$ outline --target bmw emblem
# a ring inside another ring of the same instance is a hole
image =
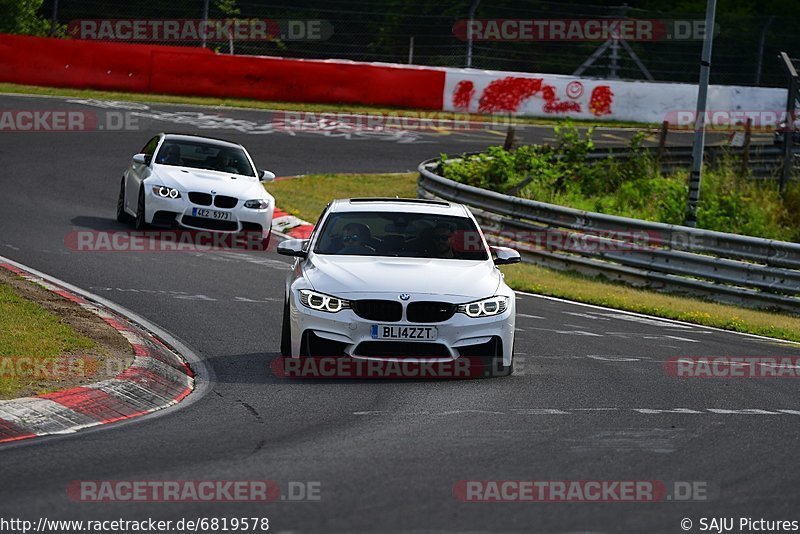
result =
[[[410,299],[410,295],[406,293],[401,293],[399,296],[400,299],[404,301],[406,301]]]

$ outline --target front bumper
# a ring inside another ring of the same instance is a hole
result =
[[[146,191],[146,220],[147,224],[164,225],[177,225],[186,229],[220,232],[238,232],[250,230],[260,230],[266,234],[270,229],[274,208],[274,202],[270,200],[270,206],[262,210],[252,209],[243,207],[244,200],[240,200],[234,208],[226,209],[210,206],[197,205],[190,202],[185,193],[178,199],[165,198],[153,193],[151,189]],[[194,208],[230,213],[230,220],[218,220],[210,218],[198,217],[192,214]]]
[[[443,362],[452,361],[463,356],[493,356],[481,353],[496,347],[502,351],[503,365],[510,365],[512,357],[515,322],[515,306],[513,292],[509,291],[509,306],[502,314],[479,318],[471,318],[461,313],[456,313],[447,321],[428,323],[406,321],[405,304],[402,320],[393,322],[365,319],[356,314],[351,308],[334,313],[314,310],[301,305],[296,289],[292,294],[290,306],[290,323],[292,334],[292,356],[345,356],[367,360],[377,359],[395,361]],[[404,340],[400,341],[376,339],[373,329],[375,325],[421,328],[432,327],[436,329],[436,340]],[[409,302],[430,301],[443,301],[461,305],[475,299],[471,299],[433,295],[412,294]],[[398,298],[396,294],[381,296],[373,293],[361,298],[392,300]],[[348,295],[352,300],[358,300],[353,295]]]

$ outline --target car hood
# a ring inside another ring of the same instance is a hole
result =
[[[478,299],[494,295],[501,281],[501,276],[491,260],[477,261],[444,259],[316,255],[312,254],[304,264],[305,277],[316,291],[342,296],[352,293],[382,292],[447,295]]]
[[[214,194],[226,195],[241,198],[265,198],[269,196],[264,189],[261,182],[252,177],[247,177],[229,173],[184,167],[159,165],[148,181],[159,182],[158,184],[176,188],[182,191],[216,192]]]

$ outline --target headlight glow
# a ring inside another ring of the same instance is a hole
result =
[[[492,316],[502,314],[508,307],[509,301],[509,297],[503,296],[494,296],[489,298],[469,303],[459,305],[457,309],[457,313],[463,313],[472,318]]]
[[[350,308],[350,302],[343,299],[309,290],[300,290],[300,302],[305,306],[312,309],[331,313],[335,313],[341,310]]]
[[[252,209],[267,209],[270,205],[268,200],[264,199],[252,199],[248,200],[244,203],[244,207]]]
[[[168,198],[175,199],[181,197],[180,192],[176,189],[160,185],[156,185],[152,187],[153,193],[158,196],[164,198]]]

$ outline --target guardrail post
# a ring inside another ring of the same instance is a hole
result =
[[[781,52],[779,58],[782,62],[783,66],[789,77],[786,111],[784,134],[783,157],[783,164],[780,182],[780,191],[783,192],[789,180],[793,165],[793,152],[792,147],[793,143],[796,102],[798,95],[798,74],[791,59],[785,52]]]
[[[747,118],[745,125],[745,135],[743,149],[740,172],[742,178],[746,177],[748,169],[752,129],[752,118]]]
[[[515,130],[512,123],[509,122],[503,147],[507,151],[511,151],[515,149],[516,143]]]
[[[662,171],[662,160],[664,153],[666,145],[666,141],[668,133],[668,129],[669,125],[667,121],[663,121],[661,125],[659,137],[659,141],[657,154],[656,161],[656,169],[659,174],[663,174]]]

